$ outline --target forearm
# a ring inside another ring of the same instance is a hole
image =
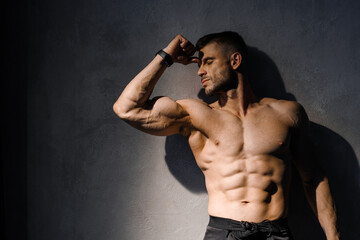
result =
[[[328,182],[328,180],[325,176],[318,184],[314,185],[310,185],[305,187],[305,191],[310,204],[312,207],[325,233],[328,240],[332,240],[339,239],[339,235],[337,227],[337,221],[335,205],[331,194],[330,189]]]
[[[114,111],[119,115],[125,115],[130,111],[137,107],[142,107],[149,98],[157,82],[165,70],[166,66],[162,57],[157,55],[136,77],[130,81],[114,105]]]
[[[156,56],[149,65],[138,74],[126,87],[114,105],[113,108],[119,117],[125,119],[133,115],[138,115],[138,112],[141,111],[144,105],[149,98],[156,84],[160,77],[166,69],[165,61],[161,56],[157,55]],[[195,46],[181,35],[177,35],[168,45],[164,50],[171,58],[175,62],[184,64],[195,63],[199,63],[200,60],[196,58],[191,58],[196,50]],[[130,113],[134,111],[134,114]]]

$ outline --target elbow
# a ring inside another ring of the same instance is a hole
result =
[[[314,176],[310,178],[303,179],[303,184],[305,187],[309,187],[315,189],[318,187],[321,182],[327,182],[327,178],[323,175],[316,175],[318,176]]]
[[[116,103],[115,102],[113,106],[113,110],[118,116],[118,113],[120,110],[117,102]]]
[[[125,120],[126,119],[128,118],[128,111],[127,111],[122,107],[121,106],[117,101],[113,106],[113,110],[118,117]]]

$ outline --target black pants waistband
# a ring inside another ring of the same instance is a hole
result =
[[[228,230],[232,230],[247,231],[247,230],[254,231],[275,232],[279,232],[283,230],[288,230],[288,228],[286,219],[281,219],[272,221],[268,221],[266,220],[262,222],[257,223],[244,221],[238,221],[226,218],[217,217],[213,216],[210,216],[209,224],[207,224],[211,227]]]

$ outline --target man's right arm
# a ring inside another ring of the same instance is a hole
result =
[[[148,66],[139,73],[126,87],[114,105],[113,108],[116,114],[122,119],[134,127],[145,132],[155,135],[169,135],[181,133],[182,128],[190,123],[190,119],[187,112],[175,101],[167,97],[157,97],[151,100],[149,98],[157,82],[165,70],[166,66],[162,57],[157,55]],[[171,56],[174,62],[179,62],[183,64],[187,64],[191,62],[197,62],[196,59],[189,59],[195,52],[195,48],[190,42],[180,35],[177,35],[174,39],[164,50]]]

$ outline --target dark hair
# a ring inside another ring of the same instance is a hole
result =
[[[242,62],[239,68],[240,72],[244,73],[246,72],[247,58],[247,47],[243,39],[238,33],[230,31],[224,31],[226,32],[215,33],[209,34],[202,37],[197,41],[196,46],[197,50],[199,51],[204,47],[210,43],[215,42],[224,48],[225,54],[228,54],[229,56],[235,52],[239,52],[241,54],[242,58]]]

